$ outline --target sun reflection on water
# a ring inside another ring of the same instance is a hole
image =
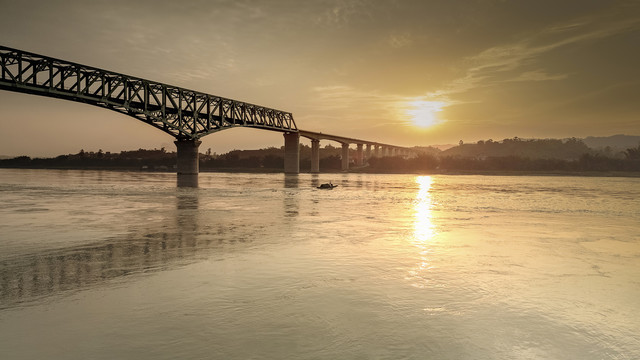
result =
[[[420,176],[416,178],[416,183],[420,186],[414,202],[414,225],[413,242],[418,251],[417,256],[418,263],[409,271],[408,280],[411,280],[413,286],[420,288],[426,287],[429,281],[425,272],[432,268],[430,257],[432,250],[432,241],[437,232],[433,223],[433,204],[430,190],[432,185],[433,179],[429,176]]]
[[[433,213],[432,211],[433,205],[430,191],[433,181],[430,176],[420,176],[415,179],[419,186],[419,190],[415,200],[414,211],[415,209],[414,234],[415,241],[419,243],[427,243],[435,234],[435,228],[432,221],[433,217]]]

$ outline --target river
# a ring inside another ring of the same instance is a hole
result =
[[[640,359],[640,178],[335,174],[310,175],[201,173],[199,188],[177,188],[175,174],[104,171],[0,169],[0,347],[3,359],[517,359]],[[332,190],[317,190],[317,184],[330,181],[340,186]]]

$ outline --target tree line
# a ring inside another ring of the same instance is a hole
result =
[[[553,172],[617,171],[634,172],[640,171],[640,145],[615,153],[608,150],[595,150],[588,147],[579,139],[542,139],[524,140],[516,138],[500,141],[482,140],[472,144],[465,144],[461,142],[458,146],[442,151],[432,147],[414,149],[418,155],[411,157],[374,157],[367,159],[367,166],[356,168],[354,162],[356,150],[350,149],[350,168],[354,171],[387,173],[416,172],[439,172],[460,171],[467,172],[500,171]],[[141,149],[116,153],[99,151],[91,152],[81,150],[75,154],[62,155],[52,158],[32,158],[25,156],[0,160],[0,167],[25,168],[74,168],[97,169],[135,169],[153,171],[175,171],[176,154],[163,148],[149,150]],[[234,150],[224,154],[212,154],[210,149],[200,156],[200,167],[202,171],[282,171],[284,165],[283,148],[272,147],[267,149],[253,150]],[[321,149],[320,169],[325,172],[336,172],[341,170],[341,148],[328,145]],[[311,150],[309,146],[300,145],[300,171],[309,171],[311,167]]]
[[[617,171],[628,172],[640,172],[640,158],[613,158],[585,153],[577,159],[537,158],[522,157],[513,155],[509,156],[470,157],[452,156],[438,156],[422,154],[414,158],[391,157],[379,158],[373,158],[369,160],[371,172],[391,173],[412,172],[464,172],[507,171],[530,172],[613,172]]]
[[[462,142],[457,146],[435,154],[421,154],[414,158],[377,158],[368,160],[373,171],[380,172],[441,171],[459,171],[470,172],[493,171],[550,172],[556,171],[565,172],[615,171],[634,172],[640,171],[640,144],[636,147],[613,153],[610,148],[592,149],[585,145],[582,140],[574,138],[564,140],[556,139],[533,139],[525,140],[516,138],[501,141],[483,140],[473,144],[466,144]]]

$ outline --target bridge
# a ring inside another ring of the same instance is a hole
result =
[[[316,173],[320,172],[319,165],[319,160],[320,140],[326,140],[338,142],[342,144],[341,162],[342,161],[341,167],[343,171],[349,170],[349,151],[351,143],[357,145],[355,161],[355,166],[364,166],[366,159],[373,157],[395,156],[398,155],[406,156],[415,153],[413,149],[376,142],[334,135],[324,134],[320,132],[314,132],[303,130],[298,131],[299,136],[307,138],[311,140],[311,172]],[[287,168],[287,147],[285,144],[285,173]],[[294,156],[292,150],[290,156]],[[363,148],[366,144],[366,150]],[[291,162],[289,166],[294,165]]]
[[[342,171],[349,170],[349,148],[352,143],[357,145],[355,164],[362,167],[370,156],[409,155],[412,149],[377,142],[302,130],[298,128],[291,113],[153,81],[7,47],[0,46],[0,89],[10,91],[63,99],[97,106],[130,116],[150,125],[174,137],[177,150],[177,163],[178,183],[197,185],[200,138],[212,133],[235,127],[245,127],[280,132],[284,134],[284,173],[299,174],[299,153],[300,137],[309,138],[312,144],[311,172],[319,173],[319,141],[324,140],[342,143]]]

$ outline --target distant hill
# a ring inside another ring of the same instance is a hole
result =
[[[442,151],[449,149],[458,145],[450,144],[439,144],[437,145],[432,145],[429,147],[433,147],[438,149]]]
[[[610,146],[612,152],[624,151],[629,148],[634,148],[640,145],[640,136],[625,135],[619,134],[621,135],[616,135],[604,137],[597,137],[591,136],[580,139],[587,147],[596,150],[600,150]],[[431,146],[444,151],[458,146],[459,145],[447,144]],[[537,139],[529,139],[533,141]]]
[[[620,135],[612,135],[614,136],[602,137],[588,137],[582,140],[587,146],[593,149],[602,149],[608,147],[615,151],[620,151],[636,147],[640,144],[640,136]]]
[[[13,158],[12,156],[0,155],[0,159],[8,159]]]
[[[530,139],[526,140],[518,138],[514,138],[501,141],[495,141],[491,140],[483,141],[481,140],[474,144],[464,144],[442,151],[440,156],[477,157],[478,158],[497,157],[516,156],[525,158],[540,159],[559,159],[570,160],[577,159],[586,153],[589,153],[589,149],[583,141],[574,138],[565,140],[555,139]]]

